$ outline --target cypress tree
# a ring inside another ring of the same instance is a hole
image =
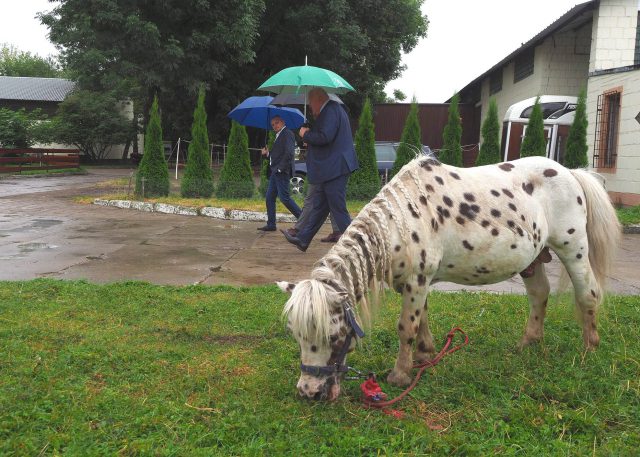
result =
[[[182,197],[189,198],[210,197],[213,192],[213,177],[211,167],[211,160],[209,152],[209,142],[207,128],[207,116],[204,105],[205,95],[204,86],[200,86],[192,127],[192,137],[188,149],[187,161],[185,171],[181,183],[181,193]]]
[[[538,96],[533,107],[529,120],[524,139],[523,140],[520,151],[520,157],[539,156],[546,156],[546,141],[544,131],[543,115]]]
[[[588,123],[586,113],[586,93],[584,88],[580,93],[575,113],[575,118],[569,130],[567,142],[566,151],[563,162],[567,168],[583,168],[589,166],[587,138],[587,131]]]
[[[493,164],[497,163],[501,161],[500,154],[500,147],[499,134],[500,126],[498,118],[497,103],[493,97],[490,101],[488,113],[483,123],[482,128],[483,143],[482,143],[475,165],[477,166]]]
[[[258,189],[261,196],[266,197],[266,192],[268,187],[269,177],[268,173],[269,165],[269,161],[268,157],[261,157],[260,183]],[[271,150],[272,146],[275,141],[275,132],[271,129],[268,134],[267,145],[267,149]]]
[[[227,198],[248,198],[254,195],[255,185],[253,180],[248,147],[248,136],[245,127],[232,120],[232,125],[228,143],[227,153],[220,173],[219,184],[216,193],[218,197]]]
[[[414,97],[408,114],[405,123],[401,137],[401,141],[397,151],[396,159],[390,173],[392,177],[399,172],[401,168],[412,160],[418,155],[422,153],[422,147],[421,130],[418,115],[418,103]]]
[[[449,106],[448,115],[448,122],[444,129],[443,136],[443,146],[439,154],[439,160],[443,163],[458,167],[463,167],[461,140],[462,129],[458,105],[459,103],[459,94],[455,93]]]
[[[355,147],[359,165],[359,169],[350,175],[347,190],[347,197],[355,199],[368,200],[375,196],[378,192],[380,188],[380,177],[378,173],[376,156],[375,151],[375,129],[370,101],[367,97],[363,107],[355,137]]]
[[[135,194],[144,197],[168,196],[169,192],[169,175],[167,162],[164,155],[164,149],[162,139],[162,130],[160,117],[158,109],[158,101],[156,96],[151,107],[149,119],[144,140],[144,153],[136,174],[136,183]]]

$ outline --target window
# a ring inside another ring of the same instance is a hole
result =
[[[490,76],[489,88],[490,96],[502,90],[503,76],[503,71],[501,67],[500,69],[493,72]]]
[[[615,168],[616,164],[620,114],[621,100],[621,92],[619,89],[599,95],[597,104],[595,140],[593,162],[594,168]]]
[[[567,104],[566,102],[551,102],[547,103],[541,103],[540,106],[544,119],[552,117],[556,113],[560,111],[564,110]],[[520,116],[522,118],[530,118],[532,110],[534,105],[524,109]]]
[[[534,63],[535,51],[533,47],[517,56],[515,60],[514,71],[514,83],[524,79],[530,75],[534,73]]]

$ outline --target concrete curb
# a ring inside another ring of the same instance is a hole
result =
[[[227,220],[262,222],[267,222],[267,217],[266,212],[249,211],[239,210],[231,210],[223,208],[211,207],[194,208],[162,203],[150,203],[137,201],[121,200],[114,200],[94,199],[93,204],[101,206],[106,206],[124,209],[132,209],[140,211],[191,216],[201,216]],[[296,219],[293,215],[280,213],[276,213],[276,218],[277,222],[283,223],[295,223]]]
[[[631,224],[633,225],[623,226],[623,233],[626,234],[640,234],[640,224]]]

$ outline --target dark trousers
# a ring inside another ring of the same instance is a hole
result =
[[[302,243],[308,245],[319,230],[330,212],[339,232],[344,232],[352,221],[346,207],[346,188],[349,175],[342,175],[330,181],[318,184],[311,202],[311,208],[309,208],[308,223],[299,231],[298,236]]]
[[[280,199],[284,206],[297,218],[299,217],[302,211],[295,201],[291,198],[289,189],[290,183],[290,178],[288,174],[272,172],[269,181],[266,193],[267,226],[272,227],[276,227],[276,197]]]

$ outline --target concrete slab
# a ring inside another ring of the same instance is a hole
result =
[[[76,204],[72,201],[75,195],[98,195],[112,190],[99,187],[99,183],[121,177],[131,177],[131,170],[95,168],[86,175],[51,178],[18,178],[0,181],[0,280],[25,280],[41,277],[65,279],[85,279],[99,283],[129,280],[141,280],[159,284],[221,284],[244,285],[268,284],[278,280],[296,281],[307,277],[314,263],[327,252],[331,244],[314,242],[305,254],[286,243],[279,232],[262,233],[256,230],[263,222],[231,221],[207,217],[154,213],[104,206]],[[625,234],[610,282],[611,292],[634,295],[640,294],[640,234]],[[523,293],[524,288],[520,277],[496,284],[478,287],[441,283],[434,286],[436,290],[474,290]],[[553,286],[559,274],[560,264],[555,259],[547,268]],[[316,240],[330,232],[329,225],[323,227]],[[292,224],[280,224],[281,229]]]

